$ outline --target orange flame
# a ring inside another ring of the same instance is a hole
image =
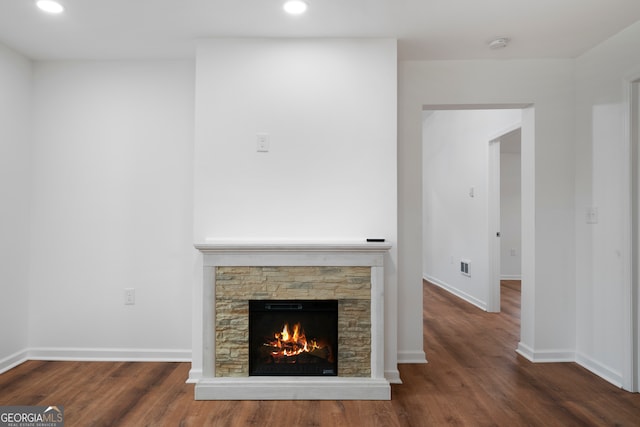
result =
[[[282,331],[274,334],[274,340],[264,344],[277,349],[270,354],[277,357],[288,356],[295,356],[306,352],[308,353],[316,349],[321,348],[314,339],[308,340],[299,322],[293,325],[293,329],[291,332],[288,324],[284,324]]]

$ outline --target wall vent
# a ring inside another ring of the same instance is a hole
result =
[[[464,260],[464,259],[460,261],[460,273],[466,276],[470,277],[470,261],[468,260]]]

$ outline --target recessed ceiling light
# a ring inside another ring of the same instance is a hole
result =
[[[304,13],[307,9],[307,5],[304,1],[300,0],[290,0],[284,3],[283,8],[287,13],[294,15],[298,15]]]
[[[52,0],[39,0],[35,3],[41,10],[48,13],[57,14],[63,12],[65,8],[61,4],[56,1]]]

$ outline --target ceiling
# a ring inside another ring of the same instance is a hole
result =
[[[409,60],[460,59],[571,58],[576,57],[640,19],[640,0],[307,0],[309,7],[306,15],[295,17],[284,15],[280,0],[60,0],[67,10],[61,15],[49,15],[39,11],[32,0],[0,0],[0,42],[36,60],[76,59],[187,58],[194,56],[196,39],[212,37],[386,37],[399,39],[399,59]],[[510,37],[511,43],[506,49],[490,50],[486,43],[496,36]]]

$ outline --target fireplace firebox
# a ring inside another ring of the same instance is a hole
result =
[[[249,376],[338,376],[338,300],[249,300]]]

